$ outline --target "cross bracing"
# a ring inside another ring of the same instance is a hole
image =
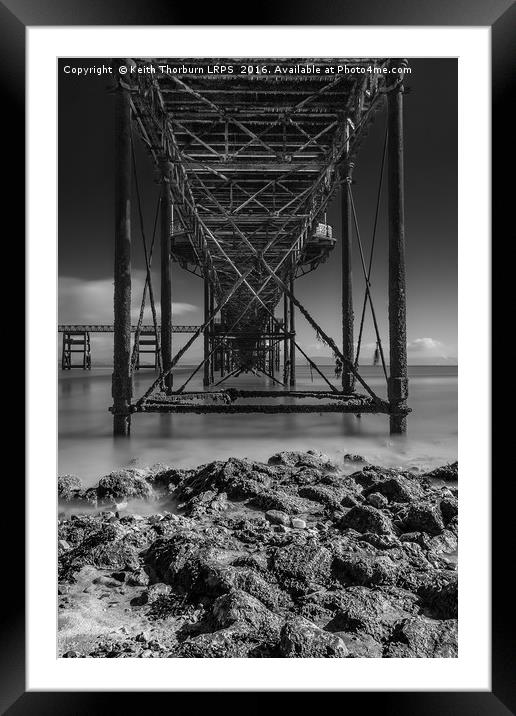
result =
[[[158,67],[165,65],[173,69],[189,64],[187,59],[152,59],[156,73],[135,74],[131,93],[133,108],[142,137],[152,153],[158,167],[168,166],[175,215],[171,229],[171,256],[183,266],[210,279],[218,299],[246,272],[250,272],[224,309],[224,321],[231,325],[236,319],[243,334],[258,333],[281,297],[281,288],[263,265],[263,259],[282,282],[293,271],[298,274],[311,270],[326,259],[335,242],[313,234],[313,230],[340,183],[342,163],[353,159],[369,122],[382,103],[383,76],[372,72],[360,75],[190,75],[162,74]],[[313,60],[318,66],[351,64],[382,68],[386,60],[330,60]],[[260,60],[239,60],[242,65],[260,65]],[[137,67],[149,67],[149,60],[135,60]],[[266,63],[286,65],[285,61],[271,59]],[[205,64],[229,63],[213,59]],[[242,349],[250,348],[248,336]],[[289,60],[288,64],[295,67],[297,60]],[[240,317],[252,300],[252,306]]]

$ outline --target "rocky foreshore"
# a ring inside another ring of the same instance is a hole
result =
[[[95,488],[83,489],[77,476],[59,476],[59,655],[66,657],[284,657],[374,658],[423,657],[457,657],[457,462],[425,474],[368,465],[358,456],[346,456],[347,470],[317,452],[285,452],[272,456],[266,464],[242,459],[219,460],[188,471],[161,465],[146,469],[124,469],[103,477]]]

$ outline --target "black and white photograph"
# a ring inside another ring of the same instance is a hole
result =
[[[192,57],[60,57],[57,64],[58,228],[58,453],[56,546],[58,559],[56,654],[59,659],[215,659],[458,659],[459,480],[458,449],[458,61],[456,57]]]

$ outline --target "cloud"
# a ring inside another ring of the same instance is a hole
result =
[[[86,280],[67,276],[59,277],[58,304],[58,314],[60,323],[86,324],[91,323],[106,323],[111,324],[113,320],[113,279]],[[134,271],[132,281],[132,301],[131,312],[132,320],[136,322],[138,320],[145,276],[144,271]],[[183,302],[172,302],[172,312],[174,317],[184,316],[197,310],[197,306]],[[146,309],[144,315],[144,322],[153,322],[147,293]],[[159,320],[160,312],[160,303],[156,300],[156,308]]]
[[[434,358],[447,359],[448,357],[445,345],[440,341],[427,337],[417,338],[407,343],[407,349],[409,356],[413,355],[416,357]]]

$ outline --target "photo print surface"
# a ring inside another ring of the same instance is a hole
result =
[[[457,61],[452,59],[354,58],[63,58],[58,61],[59,377],[58,655],[62,657],[331,658],[457,658]]]

